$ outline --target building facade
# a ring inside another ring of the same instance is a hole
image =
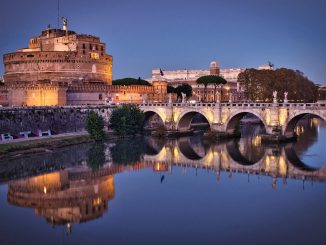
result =
[[[227,84],[219,88],[218,91],[215,91],[214,86],[208,86],[207,91],[207,95],[206,102],[225,101],[239,101],[244,100],[244,98],[241,87],[238,82],[238,75],[242,72],[247,68],[232,68],[220,69],[219,63],[216,61],[211,61],[209,69],[197,70],[166,70],[156,69],[152,70],[152,76],[148,81],[158,80],[162,80],[166,81],[171,86],[176,87],[184,83],[191,85],[193,90],[193,99],[201,102],[204,98],[204,87],[196,83],[197,79],[203,76],[210,75],[218,75],[224,78],[227,82]],[[268,66],[264,64],[257,69],[272,69]]]

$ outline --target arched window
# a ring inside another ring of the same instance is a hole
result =
[[[92,66],[92,73],[96,73],[96,65],[94,63]]]

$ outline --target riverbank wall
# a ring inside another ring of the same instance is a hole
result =
[[[53,107],[28,107],[0,108],[0,134],[9,134],[15,138],[19,138],[24,137],[24,132],[29,132],[29,135],[38,136],[40,131],[46,131],[50,130],[52,134],[57,134],[75,132],[79,132],[85,130],[85,124],[87,113],[92,110],[96,112],[102,116],[106,122],[109,120],[113,107],[108,105],[100,105],[96,106],[75,106]]]

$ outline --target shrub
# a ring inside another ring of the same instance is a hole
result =
[[[143,111],[140,110],[138,106],[129,104],[125,104],[123,105],[118,107],[113,110],[111,115],[110,122],[110,126],[117,134],[122,136],[129,135],[135,135],[142,132],[143,128],[144,120],[145,119]]]
[[[103,130],[104,128],[104,121],[102,117],[95,112],[94,111],[90,111],[87,116],[86,121],[86,128],[92,139],[97,140],[95,141],[102,140],[103,140],[105,135]]]

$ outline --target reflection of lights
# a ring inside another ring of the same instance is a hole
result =
[[[318,118],[312,118],[310,121],[310,125],[311,127],[315,126],[319,126],[319,122]]]
[[[47,189],[45,185],[43,189],[44,194],[48,193],[47,192]]]
[[[268,156],[266,157],[265,166],[265,172],[269,172],[270,170],[270,156]]]
[[[207,166],[211,166],[213,164],[214,160],[214,156],[215,156],[214,152],[210,150],[207,154],[206,157],[205,162]]]
[[[298,136],[304,133],[304,127],[302,126],[296,126],[295,131],[294,129],[295,132]]]
[[[280,156],[279,161],[279,173],[283,176],[285,176],[287,173],[287,166],[286,161],[284,157],[285,156]]]
[[[252,139],[252,144],[257,147],[261,145],[261,136],[258,135],[256,136]]]
[[[157,162],[157,163],[154,164],[153,169],[155,171],[159,172],[163,172],[168,171],[168,165],[166,164]]]

